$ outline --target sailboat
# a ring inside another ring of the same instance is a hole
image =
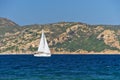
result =
[[[34,53],[34,56],[39,57],[50,57],[51,55],[51,54],[47,41],[43,30],[42,29],[42,33],[39,46],[38,49],[38,51]]]

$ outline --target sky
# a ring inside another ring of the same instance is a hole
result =
[[[68,22],[81,22],[89,24],[105,24],[116,25],[120,25],[120,0],[0,0],[0,17],[8,18],[9,19],[15,22],[20,25],[40,24],[43,24],[59,22],[63,21]]]

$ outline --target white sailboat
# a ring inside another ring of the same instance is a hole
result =
[[[34,55],[34,56],[39,57],[50,57],[51,55],[51,53],[47,42],[43,29],[42,32],[40,43],[38,49],[38,50]]]

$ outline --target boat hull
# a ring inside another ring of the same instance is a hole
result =
[[[38,52],[40,53],[35,53],[34,56],[37,57],[51,57],[51,54],[49,53],[44,53]]]

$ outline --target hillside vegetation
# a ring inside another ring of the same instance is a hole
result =
[[[41,34],[41,30],[44,29],[46,37],[50,47],[51,51],[53,54],[57,53],[62,54],[68,54],[85,53],[89,54],[90,53],[101,53],[99,54],[106,53],[104,54],[111,53],[119,53],[120,51],[120,26],[118,25],[91,25],[83,23],[77,22],[62,22],[47,24],[42,25],[38,24],[22,26],[20,26],[10,20],[4,18],[0,18],[0,53],[32,53],[35,51],[37,51],[37,49],[39,42]]]

